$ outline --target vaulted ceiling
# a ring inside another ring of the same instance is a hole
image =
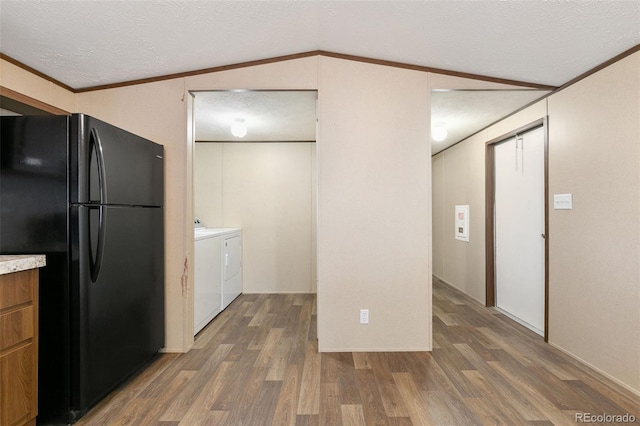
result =
[[[0,0],[0,52],[74,89],[80,89],[318,50],[549,86],[559,86],[640,43],[640,0],[515,1],[290,1],[38,1]]]

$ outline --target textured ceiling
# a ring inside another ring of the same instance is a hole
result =
[[[0,51],[17,60],[74,88],[95,86],[317,50],[322,50],[529,82],[558,86],[629,48],[640,43],[640,2],[636,0],[524,1],[149,1],[36,1],[0,0]]]
[[[0,0],[0,52],[75,89],[118,83],[299,53],[320,50],[531,83],[559,86],[640,43],[640,0],[506,1],[212,1],[140,1],[102,0],[90,1]],[[521,92],[435,92],[432,111],[433,121],[447,121],[451,134],[444,143],[433,145],[434,153],[482,128],[530,101],[536,94]],[[246,137],[267,140],[307,140],[307,135],[315,131],[315,122],[300,134],[266,134],[253,127]],[[232,113],[219,111],[243,100],[237,91],[212,103],[221,116],[244,114],[248,104]],[[209,140],[225,140],[228,123],[218,129],[218,136],[202,136]],[[203,105],[195,110],[199,116],[212,117]],[[291,131],[291,125],[271,122],[270,126]],[[473,89],[487,88],[480,81]]]
[[[526,105],[546,95],[550,91],[510,89],[512,90],[437,90],[432,92],[431,101],[431,115],[432,127],[441,124],[447,129],[447,137],[441,141],[432,141],[432,154],[436,154],[446,148],[499,120]]]
[[[208,91],[195,93],[195,138],[197,142],[213,141],[217,142],[226,141],[264,142],[271,141],[316,141],[316,103],[317,95],[315,91]],[[240,139],[233,136],[230,130],[237,119],[241,119],[247,130],[247,134]]]

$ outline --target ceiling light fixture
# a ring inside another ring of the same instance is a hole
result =
[[[241,138],[247,135],[247,128],[244,122],[245,120],[242,118],[236,118],[234,122],[231,127],[231,132],[234,137]]]
[[[446,127],[444,123],[438,123],[432,127],[431,136],[434,141],[439,142],[443,141],[447,136],[448,132]]]

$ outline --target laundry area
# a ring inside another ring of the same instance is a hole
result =
[[[227,293],[216,284],[211,287],[212,275],[223,284],[228,282],[217,278],[229,272],[234,255],[228,245],[228,235],[242,235],[237,248],[241,262],[242,288],[249,293],[314,293],[316,286],[316,228],[316,91],[204,91],[193,93],[195,129],[194,174],[195,254],[194,334],[200,331],[215,315],[226,307],[225,300],[238,292]],[[223,258],[219,271],[217,262],[211,260]],[[219,292],[221,296],[220,307],[216,307]]]

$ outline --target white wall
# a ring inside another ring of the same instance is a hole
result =
[[[431,346],[430,159],[429,124],[429,75],[420,72],[320,57],[319,73],[318,200],[318,303],[319,347],[321,351],[429,350]],[[370,310],[370,324],[359,325],[359,311],[362,307]]]
[[[195,151],[194,180],[195,194],[195,215],[209,227],[243,227],[244,293],[302,293],[315,291],[315,219],[316,206],[315,193],[315,143],[197,143]]]

